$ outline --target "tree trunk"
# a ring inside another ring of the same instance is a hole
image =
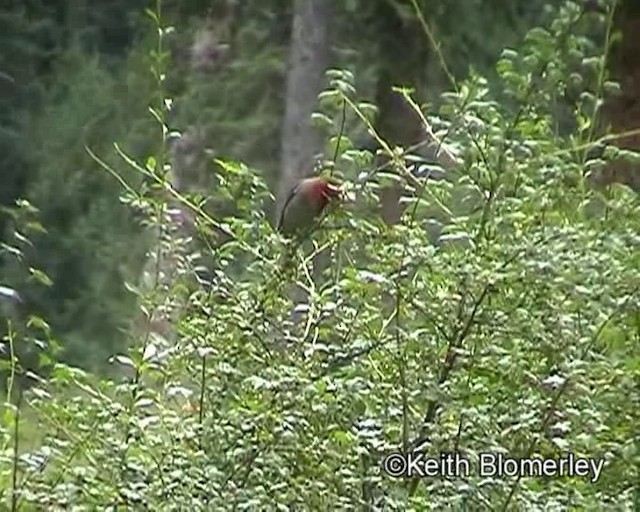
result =
[[[276,208],[276,224],[289,192],[301,178],[305,177],[313,171],[313,156],[322,150],[322,136],[311,124],[311,116],[316,105],[319,93],[323,90],[324,78],[329,59],[329,22],[330,0],[296,0],[294,7],[286,89],[285,112],[281,135],[281,165]],[[295,304],[305,301],[305,292],[296,285],[290,285],[287,292]],[[314,262],[314,273],[316,277],[324,263],[316,258]],[[292,321],[297,323],[302,319],[292,311]]]
[[[276,220],[289,192],[299,179],[312,173],[314,155],[322,150],[322,141],[321,134],[311,126],[310,118],[316,104],[318,95],[323,90],[324,76],[328,65],[329,55],[329,42],[328,31],[330,7],[330,0],[296,0],[294,10],[286,86],[286,99],[284,119],[281,135],[281,168],[277,199]]]

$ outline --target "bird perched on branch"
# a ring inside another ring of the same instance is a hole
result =
[[[340,191],[338,187],[323,177],[314,177],[301,180],[290,192],[282,208],[277,228],[281,233],[288,237],[304,235],[307,230],[311,229],[331,199],[340,196]]]

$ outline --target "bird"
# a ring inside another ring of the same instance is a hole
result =
[[[287,237],[296,237],[307,233],[313,226],[332,198],[340,197],[340,189],[324,177],[311,177],[302,180],[291,190],[282,208],[278,224],[276,229]]]

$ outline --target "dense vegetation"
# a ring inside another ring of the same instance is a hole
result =
[[[640,297],[640,220],[637,194],[623,185],[593,188],[594,176],[616,158],[635,162],[635,154],[612,146],[601,106],[620,88],[609,78],[607,56],[615,39],[615,4],[525,1],[465,1],[345,2],[331,16],[332,60],[313,120],[325,133],[325,158],[345,190],[345,200],[284,266],[285,243],[272,229],[273,195],[279,177],[280,133],[294,5],[275,1],[225,2],[115,2],[92,8],[78,0],[54,8],[36,0],[14,3],[0,12],[0,118],[2,234],[0,285],[21,295],[22,301],[3,300],[4,366],[8,396],[1,422],[0,497],[9,509],[276,509],[617,509],[640,507]],[[516,458],[577,456],[605,460],[601,478],[509,478],[471,473],[467,478],[391,478],[380,469],[385,454],[414,448],[433,455],[454,451],[476,464],[481,452],[500,452]],[[381,75],[398,86],[410,75],[420,87],[403,92],[405,104],[437,133],[455,164],[434,158],[416,172],[395,149],[379,107]],[[378,210],[387,189],[400,186],[402,208],[399,223],[384,222]],[[199,161],[189,191],[175,186],[170,170],[185,155]],[[194,47],[213,36],[206,68],[194,63]],[[194,136],[197,151],[178,145],[175,131]],[[189,231],[174,222],[176,211],[189,212]],[[391,162],[384,165],[369,147],[371,138]]]

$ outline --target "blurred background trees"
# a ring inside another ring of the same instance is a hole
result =
[[[0,10],[0,205],[10,209],[18,198],[26,198],[39,210],[46,233],[39,235],[27,255],[31,265],[45,271],[54,283],[49,287],[31,286],[15,273],[10,256],[3,255],[0,268],[3,284],[18,286],[30,311],[43,315],[65,342],[65,358],[78,364],[99,366],[122,342],[122,330],[131,319],[132,299],[121,283],[137,279],[151,241],[135,236],[140,231],[129,210],[119,202],[120,186],[99,168],[85,150],[85,145],[124,174],[128,172],[112,148],[115,141],[136,158],[150,153],[154,133],[146,108],[154,89],[148,70],[148,52],[155,42],[143,9],[150,7],[146,0],[118,1],[98,6],[79,0],[54,5],[35,0],[5,2]],[[237,159],[261,170],[280,199],[294,177],[310,171],[311,158],[323,149],[321,135],[305,122],[316,105],[316,95],[325,85],[324,71],[329,67],[346,67],[355,73],[358,91],[381,108],[376,127],[395,144],[415,143],[418,123],[391,87],[399,85],[413,86],[424,100],[434,101],[449,83],[416,15],[416,5],[425,14],[447,64],[456,79],[474,68],[489,73],[501,49],[513,43],[545,15],[545,0],[483,1],[399,2],[389,0],[340,2],[328,8],[323,2],[294,2],[213,0],[187,3],[167,1],[162,4],[163,20],[177,29],[171,36],[167,89],[175,104],[169,124],[184,135],[171,146],[176,172],[188,190],[211,191],[212,156]],[[397,191],[384,200],[385,216],[397,220]],[[10,215],[0,216],[0,233],[8,237]],[[320,38],[308,48],[308,37],[316,32]],[[364,145],[372,143],[365,135],[359,139]]]
[[[635,146],[638,134],[616,139],[602,135],[636,128],[635,3],[621,1],[609,27],[612,1],[484,0],[290,0],[115,1],[94,6],[85,0],[51,3],[35,0],[6,2],[0,8],[0,294],[3,334],[0,368],[9,373],[8,396],[20,405],[22,385],[12,389],[17,364],[46,371],[19,375],[29,380],[28,408],[6,402],[0,416],[0,498],[60,508],[73,502],[93,508],[173,506],[175,510],[243,507],[392,509],[459,508],[586,508],[638,501],[638,318],[638,206]],[[379,461],[386,452],[420,446],[436,452],[504,450],[516,456],[575,454],[607,458],[607,472],[598,483],[575,479],[394,481],[381,474]],[[269,227],[292,183],[335,155],[347,198],[309,242],[318,244],[326,279],[312,279],[309,259],[280,269],[283,242]],[[424,115],[445,140],[453,165],[445,165],[425,143]],[[294,282],[304,289],[306,301],[292,301],[287,287]],[[401,164],[411,158],[421,163],[407,173]],[[396,147],[411,148],[412,155],[397,156]]]

